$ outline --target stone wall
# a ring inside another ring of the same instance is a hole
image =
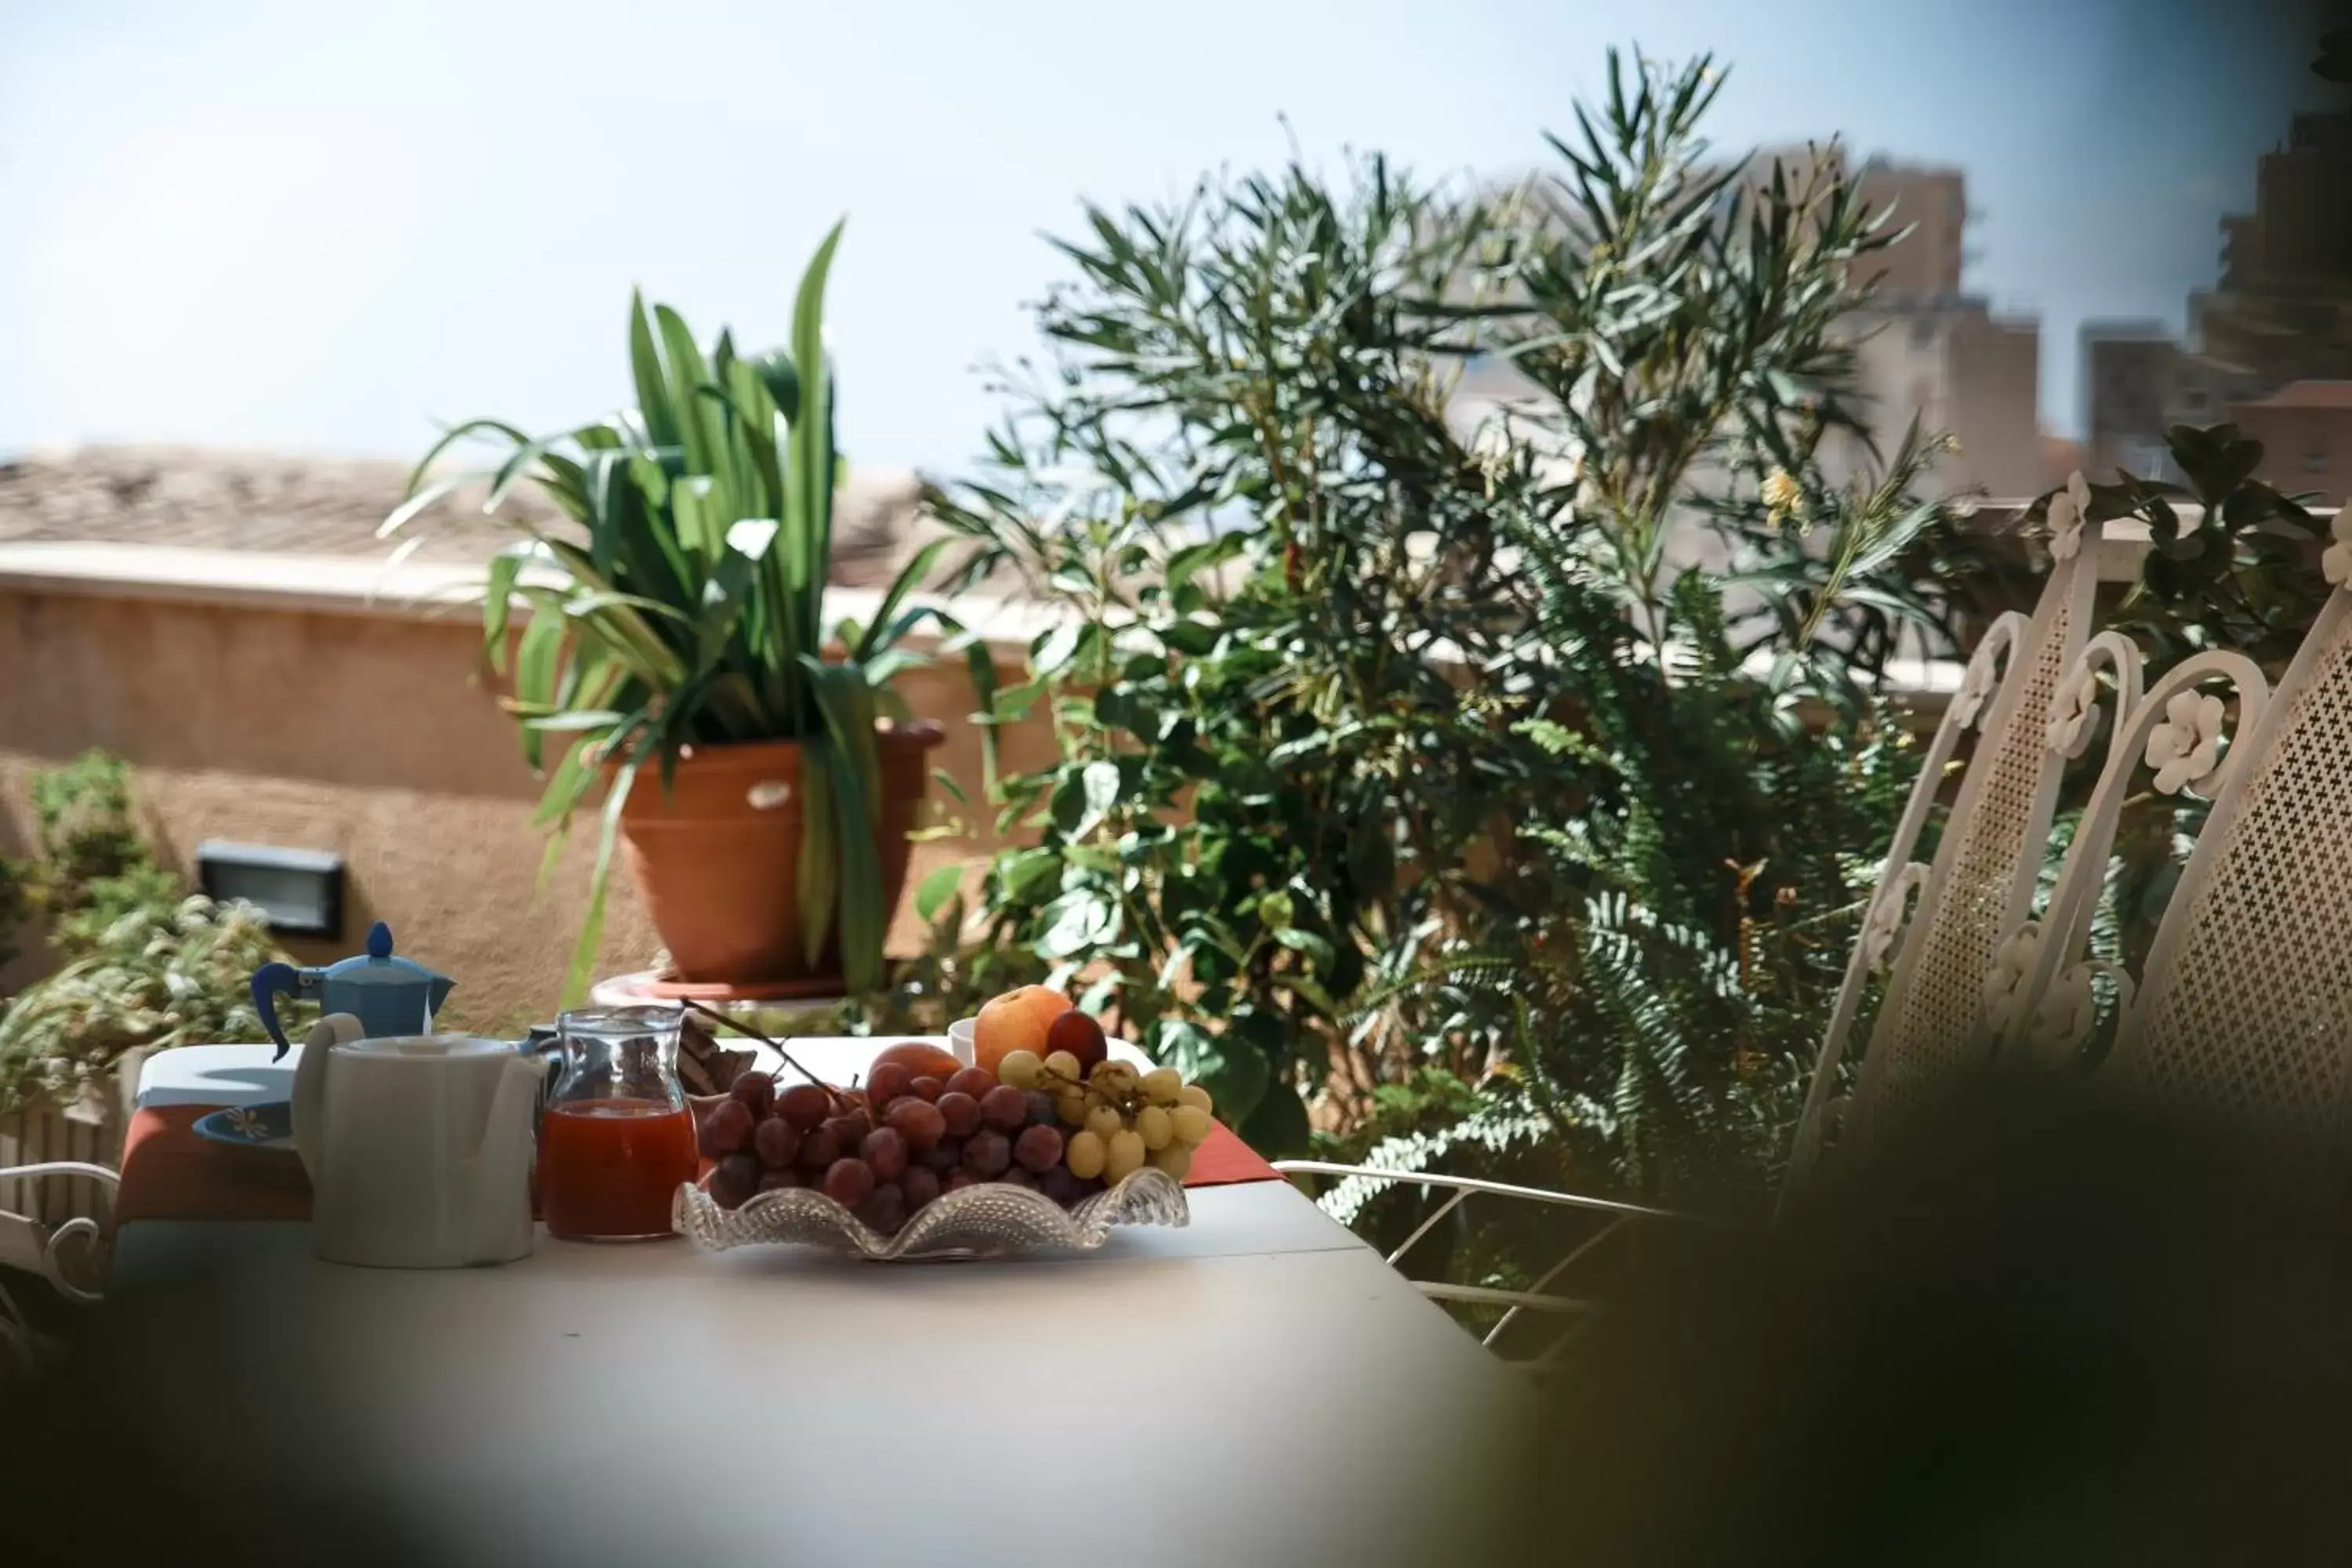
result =
[[[138,805],[163,855],[193,876],[197,844],[210,837],[335,852],[346,861],[346,914],[340,940],[288,943],[299,960],[317,963],[357,950],[372,920],[389,921],[402,949],[459,980],[446,1016],[460,1026],[499,1027],[545,1017],[552,1009],[585,901],[593,822],[584,817],[542,897],[534,893],[543,838],[530,822],[539,791],[479,665],[479,630],[469,611],[422,612],[381,577],[340,576],[324,563],[240,554],[232,579],[206,580],[165,552],[0,547],[0,853],[21,853],[32,831],[27,785],[34,773],[100,746],[132,763]],[[900,686],[915,713],[944,721],[950,740],[933,758],[981,801],[981,752],[969,680],[960,658],[907,675]],[[625,874],[615,873],[603,952],[604,973],[646,967],[658,945]],[[989,846],[984,806],[979,840],[919,844],[908,890],[935,865],[976,857]],[[1035,723],[1007,737],[1012,756],[1031,766],[1050,752],[1051,735]],[[899,951],[919,941],[919,926],[903,902],[892,938]],[[0,980],[1,994],[37,972],[38,944]],[[1018,628],[995,651],[1008,678],[1020,668]]]

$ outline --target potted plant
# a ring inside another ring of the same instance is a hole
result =
[[[913,659],[899,642],[927,622],[961,630],[938,609],[906,603],[945,542],[917,552],[888,588],[869,625],[824,622],[836,480],[833,378],[822,347],[822,299],[842,226],[835,226],[799,283],[789,350],[744,356],[723,331],[707,356],[676,310],[632,297],[628,344],[637,406],[552,436],[534,437],[497,419],[467,420],[436,441],[411,475],[405,499],[380,531],[388,536],[460,486],[488,485],[483,509],[493,516],[519,484],[535,484],[562,515],[551,524],[504,518],[525,537],[492,561],[483,605],[487,657],[503,673],[512,604],[528,605],[505,706],[520,719],[525,759],[541,770],[551,736],[566,747],[549,770],[538,819],[553,829],[550,863],[574,813],[602,783],[605,789],[587,911],[564,984],[567,1004],[583,993],[601,935],[613,847],[620,840],[681,981],[869,990],[883,980],[882,940],[907,870],[908,837],[926,785],[923,752],[941,738],[937,725],[906,723],[888,680]],[[437,476],[433,466],[454,443],[480,436],[506,444],[496,468]],[[974,647],[972,668],[984,679],[985,652]]]

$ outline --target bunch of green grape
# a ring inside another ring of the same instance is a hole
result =
[[[1213,1127],[1212,1098],[1201,1086],[1185,1084],[1174,1069],[1163,1067],[1142,1072],[1125,1061],[1105,1059],[1085,1071],[1074,1054],[1058,1050],[1041,1058],[1029,1051],[1013,1051],[999,1066],[999,1081],[1017,1089],[1051,1095],[1059,1121],[1067,1127],[1062,1162],[1075,1177],[1115,1184],[1149,1163],[1181,1181],[1188,1173],[1193,1152]]]

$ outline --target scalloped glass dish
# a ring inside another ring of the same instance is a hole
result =
[[[674,1205],[673,1226],[705,1251],[781,1244],[808,1245],[877,1261],[984,1258],[1045,1247],[1092,1250],[1102,1247],[1115,1225],[1160,1225],[1180,1228],[1189,1224],[1189,1207],[1180,1181],[1149,1165],[1066,1211],[1037,1191],[1003,1183],[982,1183],[941,1195],[891,1236],[877,1233],[821,1191],[796,1187],[759,1194],[733,1211],[726,1210],[697,1185],[681,1185]]]

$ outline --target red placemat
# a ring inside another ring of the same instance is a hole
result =
[[[138,1110],[127,1130],[115,1205],[118,1225],[143,1219],[205,1219],[308,1220],[311,1193],[299,1160],[284,1152],[236,1148],[204,1138],[193,1131],[193,1122],[220,1107],[203,1104]]]
[[[134,1114],[127,1132],[115,1211],[118,1225],[139,1220],[220,1219],[302,1221],[309,1218],[310,1193],[299,1161],[284,1152],[242,1149],[205,1139],[193,1131],[193,1122],[220,1107],[199,1105],[141,1110]],[[1220,1122],[1196,1152],[1184,1185],[1199,1187],[1280,1179],[1269,1164]]]

